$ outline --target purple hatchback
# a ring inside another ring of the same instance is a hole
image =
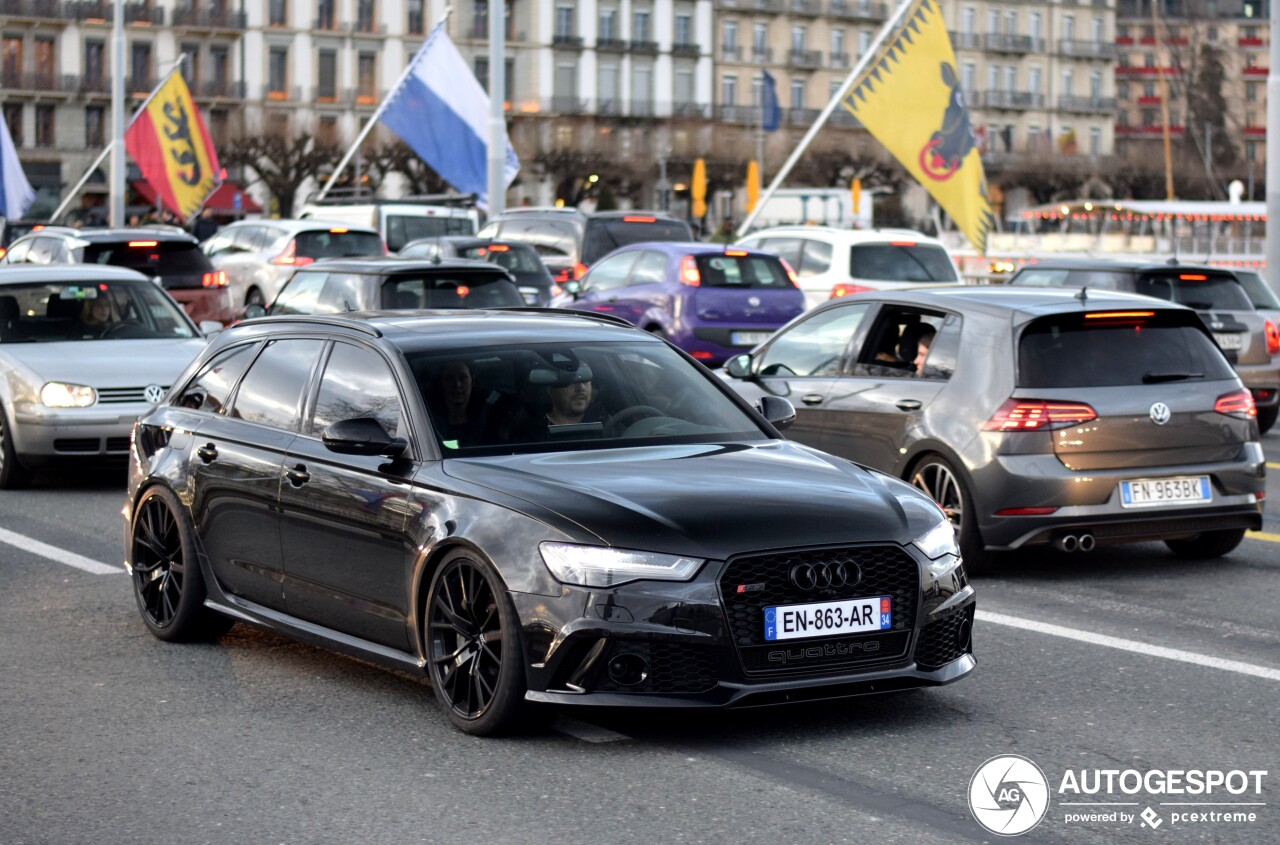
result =
[[[726,359],[761,344],[778,328],[804,311],[804,298],[785,263],[772,253],[703,243],[656,242],[632,244],[614,251],[594,265],[579,282],[566,284],[566,293],[552,301],[552,306],[608,313],[665,338],[708,366],[720,366]]]

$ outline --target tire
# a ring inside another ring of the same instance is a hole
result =
[[[907,479],[911,484],[934,500],[943,510],[958,533],[958,540],[965,570],[971,574],[988,568],[991,562],[991,553],[985,551],[978,527],[972,497],[963,478],[947,460],[937,455],[929,455],[922,459],[913,469]]]
[[[1224,556],[1236,548],[1244,538],[1246,529],[1228,529],[1204,532],[1185,539],[1165,541],[1166,546],[1178,557],[1188,559],[1209,559]]]
[[[32,473],[21,462],[15,451],[13,441],[3,406],[0,406],[0,489],[21,489],[27,487],[31,481]]]
[[[1273,406],[1265,408],[1259,408],[1257,412],[1257,421],[1260,433],[1265,434],[1274,426],[1280,413],[1280,406]]]
[[[140,613],[147,628],[157,638],[167,641],[195,641],[215,639],[228,631],[234,623],[233,619],[204,607],[206,591],[194,544],[193,531],[185,510],[175,495],[166,488],[157,486],[147,490],[139,500],[134,512],[130,535],[131,578]]]
[[[246,293],[245,306],[253,305],[266,306],[265,299],[260,289],[253,287]]]
[[[465,733],[484,737],[509,732],[522,724],[527,714],[523,699],[526,688],[519,620],[503,582],[491,565],[468,551],[458,551],[443,559],[432,576],[423,616],[429,675],[435,697],[452,724]]]

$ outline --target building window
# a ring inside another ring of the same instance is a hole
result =
[[[601,9],[599,15],[599,22],[597,36],[599,41],[613,42],[619,39],[617,28],[617,10],[613,9]]]
[[[24,143],[23,122],[23,105],[16,103],[4,103],[3,108],[4,118],[15,147],[22,147]]]
[[[999,80],[1000,66],[993,64],[988,66],[987,81],[987,90],[990,92],[995,92],[999,90]]]
[[[1016,11],[1007,11],[1005,14],[1005,34],[1009,35],[1013,35],[1017,34],[1017,15]]]
[[[268,26],[281,27],[287,26],[288,22],[288,9],[287,0],[269,0],[268,5]]]
[[[1073,90],[1074,73],[1072,69],[1065,69],[1062,73],[1062,86],[1061,91],[1065,96],[1070,96],[1074,93]]]
[[[976,24],[976,10],[972,7],[965,7],[962,12],[961,32],[966,35],[971,35],[974,33]]]
[[[753,58],[757,61],[764,61],[768,55],[768,25],[764,23],[753,23],[752,44]]]
[[[732,106],[736,105],[737,95],[737,86],[738,80],[736,76],[732,75],[725,75],[721,81],[721,104],[727,106]]]
[[[1040,42],[1042,35],[1042,16],[1040,12],[1029,12],[1029,36],[1036,42]]]
[[[329,147],[338,147],[338,134],[337,121],[336,117],[330,116],[322,116],[317,120],[316,136],[316,140],[319,145]]]
[[[988,11],[987,22],[987,33],[996,34],[999,32],[999,26],[1000,14],[998,10],[993,9]]]
[[[1004,68],[1004,90],[1012,94],[1016,89],[1016,78],[1017,68],[1011,65]]]
[[[357,64],[357,104],[372,104],[377,102],[376,85],[376,53],[363,52],[358,55]]]
[[[1128,112],[1124,110],[1118,110],[1116,118],[1116,122],[1117,126],[1126,127],[1129,125]]]
[[[1145,109],[1141,111],[1141,125],[1144,127],[1154,127],[1157,123],[1157,116],[1155,111],[1150,109]]]
[[[489,72],[490,66],[488,57],[475,57],[473,64],[473,72],[477,80],[481,86],[487,93],[489,89]]]
[[[374,32],[375,28],[375,7],[374,0],[358,0],[357,9],[357,31],[368,33]]]
[[[1207,40],[1211,43],[1216,43],[1219,38],[1218,28],[1215,26],[1211,26],[1207,28]]]
[[[85,82],[92,84],[102,81],[104,65],[104,43],[100,41],[86,41],[84,45],[84,74]]]
[[[1091,71],[1089,81],[1089,95],[1092,100],[1099,100],[1102,95],[1102,73],[1099,71]]]
[[[180,46],[184,57],[181,68],[181,73],[188,86],[194,93],[199,79],[199,44],[185,43]]]
[[[36,74],[46,84],[51,84],[56,75],[55,44],[54,39],[42,38],[35,39],[34,69]]]
[[[333,30],[335,27],[335,0],[317,0],[317,14],[316,29],[321,30]]]
[[[35,110],[35,143],[37,147],[46,148],[52,148],[56,146],[55,129],[55,105],[36,105]]]
[[[1258,96],[1260,83],[1254,82],[1247,82],[1245,86],[1245,98],[1247,102],[1257,102],[1260,100]]]
[[[23,69],[23,38],[18,36],[5,35],[0,43],[0,66],[3,72],[5,87],[21,88],[21,76]]]
[[[965,61],[961,67],[961,90],[966,94],[971,94],[974,92],[976,73],[976,68],[974,62],[970,61]]]
[[[645,42],[651,41],[651,12],[647,10],[638,10],[633,13],[632,41]]]
[[[270,47],[268,61],[268,100],[287,100],[287,81],[288,47]]]
[[[1029,92],[1034,95],[1040,95],[1042,87],[1042,69],[1039,67],[1029,67],[1028,86]]]
[[[1089,156],[1096,158],[1101,154],[1101,129],[1097,127],[1091,127],[1089,131]]]
[[[1154,54],[1148,53],[1143,56],[1144,67],[1152,68],[1156,67],[1155,58]]]
[[[212,82],[225,86],[229,79],[229,49],[224,46],[210,47],[209,55],[210,61],[210,77]]]
[[[1091,30],[1092,40],[1094,44],[1102,44],[1104,37],[1104,22],[1102,17],[1098,16],[1093,16],[1091,23]]]
[[[726,51],[731,51],[737,49],[738,45],[737,41],[738,27],[737,21],[733,20],[728,20],[723,22],[722,27],[722,48]]]
[[[85,146],[90,149],[105,146],[105,109],[100,106],[87,106],[85,110]]]
[[[150,91],[153,86],[151,79],[151,44],[144,42],[132,44],[130,52],[130,91]]]
[[[424,33],[425,29],[424,21],[425,17],[424,4],[425,0],[408,0],[407,7],[407,21],[406,25],[407,33],[411,35],[420,35]]]
[[[831,32],[831,53],[834,55],[843,55],[845,46],[845,31],[840,28],[834,28]]]
[[[1130,91],[1129,84],[1126,80],[1121,82],[1118,82],[1116,86],[1118,99],[1125,101],[1130,98]]]
[[[1074,26],[1075,20],[1074,15],[1064,15],[1062,22],[1062,38],[1067,41],[1074,40]]]
[[[805,84],[803,80],[797,79],[793,79],[790,84],[791,104],[791,108],[797,110],[804,108],[805,100]]]
[[[321,49],[318,55],[318,70],[316,95],[319,102],[335,102],[337,98],[337,54],[335,50],[327,49]]]
[[[688,14],[677,14],[675,20],[674,44],[682,46],[686,46],[692,44],[692,17]]]
[[[793,26],[791,32],[791,50],[794,52],[805,52],[807,37],[806,27],[802,26]]]
[[[557,6],[555,12],[555,29],[554,33],[557,38],[566,38],[574,36],[574,8],[570,6]]]
[[[870,47],[872,36],[871,32],[864,30],[859,31],[858,46],[859,56],[864,55]]]
[[[682,68],[675,71],[675,81],[674,96],[676,104],[684,106],[692,103],[694,99],[694,89],[693,70],[686,68]]]

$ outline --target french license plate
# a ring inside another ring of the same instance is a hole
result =
[[[1205,503],[1211,501],[1212,495],[1208,476],[1203,476],[1145,480],[1122,481],[1120,485],[1121,505],[1126,508],[1135,508],[1171,505]]]
[[[1217,344],[1222,350],[1237,351],[1242,350],[1243,344],[1243,336],[1239,333],[1225,333],[1215,332],[1213,335]]]
[[[740,331],[731,333],[731,344],[735,346],[754,346],[764,342],[769,339],[772,333],[765,331]]]
[[[764,609],[765,640],[770,641],[786,640],[805,637],[832,636],[886,630],[892,627],[891,598],[886,596],[770,607]]]

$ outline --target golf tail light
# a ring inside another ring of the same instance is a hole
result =
[[[1254,419],[1257,415],[1257,409],[1252,395],[1249,390],[1244,389],[1219,396],[1215,403],[1214,410],[1218,413],[1242,419]]]
[[[982,430],[1007,432],[1016,431],[1047,431],[1096,420],[1097,414],[1089,405],[1081,403],[1035,400],[1009,399],[984,426]]]
[[[202,275],[202,287],[223,287],[227,286],[227,277],[225,271],[218,270],[213,272],[207,272]]]
[[[832,299],[841,298],[850,295],[868,292],[874,290],[871,288],[851,283],[838,283],[832,289],[829,298]]]
[[[1274,355],[1280,354],[1280,330],[1272,320],[1267,320],[1265,324],[1265,330],[1268,355]]]
[[[695,287],[700,286],[700,272],[697,267],[694,257],[690,255],[686,255],[681,259],[679,279],[682,284]]]
[[[270,263],[278,265],[299,266],[304,266],[313,262],[314,259],[296,255],[297,247],[296,240],[290,240],[284,251],[279,255],[272,259]]]

